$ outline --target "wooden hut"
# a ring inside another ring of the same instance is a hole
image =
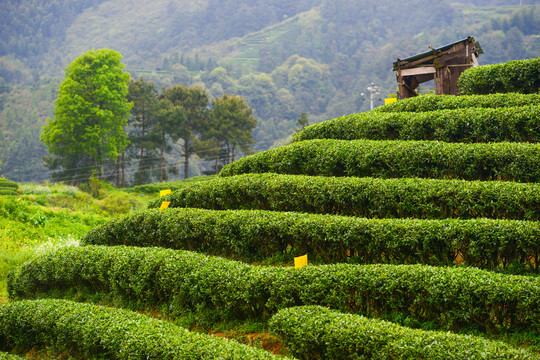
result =
[[[477,57],[484,52],[478,43],[471,36],[467,38],[438,48],[431,48],[430,51],[412,56],[405,59],[399,59],[393,63],[393,70],[398,72],[396,74],[399,87],[399,96],[401,99],[411,97],[418,95],[415,90],[420,84],[427,81],[434,80],[435,84],[435,95],[445,94],[458,95],[457,80],[461,73],[467,69],[478,65]]]

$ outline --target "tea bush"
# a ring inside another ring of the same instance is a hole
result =
[[[18,188],[19,188],[18,184],[9,180],[2,178],[0,178],[0,195],[7,195],[5,196],[14,195],[18,195]]]
[[[23,358],[16,355],[6,353],[2,352],[0,352],[0,360],[22,360]]]
[[[454,110],[444,110],[414,113],[410,112],[387,113],[374,111],[348,115],[309,126],[295,135],[293,141],[327,138],[347,140],[363,139],[380,140],[436,140],[448,142],[540,142],[540,105],[532,106],[500,108],[496,109],[469,108]]]
[[[421,322],[430,321],[439,328],[458,330],[462,327],[476,327],[483,331],[513,330],[526,328],[531,331],[540,331],[540,278],[500,274],[472,268],[433,267],[422,265],[353,265],[341,264],[303,267],[297,270],[290,268],[250,266],[240,262],[185,251],[155,248],[85,246],[60,248],[56,252],[43,255],[24,264],[12,272],[8,278],[8,291],[12,299],[33,298],[46,295],[51,291],[70,293],[86,291],[94,295],[100,293],[112,299],[146,308],[164,307],[169,311],[185,311],[210,312],[224,319],[267,319],[280,310],[291,306],[306,305],[323,305],[343,312],[360,313],[373,318],[399,313]]]
[[[515,92],[527,94],[538,93],[540,90],[540,57],[531,59],[510,61],[505,63],[479,66],[468,69],[462,73],[458,80],[458,86],[460,94],[465,95],[502,93]]]
[[[483,359],[487,360],[496,359],[538,359],[538,357],[524,350],[514,348],[504,343],[467,335],[459,335],[447,332],[418,330],[404,327],[385,321],[369,319],[362,316],[342,313],[318,306],[307,306],[280,310],[270,321],[270,325],[274,332],[283,337],[288,349],[296,358],[308,360],[325,359],[333,360],[346,359],[393,359],[425,359],[440,360]]]
[[[178,190],[149,203],[149,208],[158,208],[163,201],[171,201],[170,207],[191,207],[217,210],[236,209],[283,211],[346,215],[370,218],[415,218],[432,219],[455,218],[467,219],[472,218],[489,218],[527,220],[540,220],[540,184],[531,184],[493,181],[489,182],[456,180],[412,179],[387,179],[344,177],[328,177],[269,174],[249,174],[218,178]]]
[[[269,150],[245,157],[225,166],[220,172],[220,176],[228,176],[251,173],[271,173],[334,176],[391,178],[411,177],[445,179],[486,180],[497,180],[527,182],[540,182],[540,144],[510,143],[468,144],[431,141],[388,141],[315,139],[301,142]]]
[[[11,188],[17,190],[19,186],[18,185],[18,184],[12,181],[6,179],[0,178],[0,188]]]
[[[124,310],[62,300],[36,300],[15,302],[0,305],[0,347],[9,350],[13,348],[29,350],[35,346],[51,347],[58,351],[76,351],[85,358],[146,359],[271,359],[280,358],[265,351],[220,338],[198,333],[194,333],[165,321],[161,321],[147,316]]]
[[[157,246],[167,248],[189,250],[250,261],[260,261],[281,252],[297,256],[307,253],[327,263],[354,261],[360,263],[392,263],[444,265],[453,265],[457,257],[466,265],[490,269],[518,264],[534,267],[538,273],[540,246],[540,223],[533,221],[496,220],[486,219],[462,220],[369,219],[343,216],[284,212],[245,210],[229,210],[221,211],[185,208],[174,208],[166,211],[151,209],[113,220],[90,231],[82,241],[83,245],[123,245],[145,247]]]
[[[372,111],[376,112],[421,112],[441,110],[480,108],[518,107],[539,104],[540,102],[540,94],[529,94],[507,93],[505,94],[471,95],[453,96],[455,95],[426,95],[403,99],[377,108]]]

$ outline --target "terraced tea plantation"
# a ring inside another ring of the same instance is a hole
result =
[[[300,359],[538,359],[540,350],[540,186],[538,182],[540,175],[540,113],[537,94],[511,94],[419,97],[364,114],[354,114],[305,128],[291,145],[246,157],[225,167],[219,177],[185,186],[149,204],[149,209],[113,220],[89,232],[79,247],[67,247],[42,255],[16,269],[8,278],[10,302],[0,306],[0,350],[24,355],[34,347],[85,359],[266,359],[286,357]],[[281,354],[183,328],[178,320],[190,316],[199,324],[260,323],[282,343]],[[299,268],[275,265],[308,253],[309,265]],[[164,200],[171,203],[168,209],[158,210]]]

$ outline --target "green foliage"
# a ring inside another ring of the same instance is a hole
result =
[[[164,123],[159,127],[163,130],[174,140],[180,139],[183,141],[182,148],[184,164],[184,178],[189,178],[189,158],[194,153],[193,142],[195,135],[202,130],[208,121],[209,116],[208,107],[208,95],[204,89],[197,87],[193,87],[189,88],[182,85],[176,85],[165,89],[159,98],[161,102],[161,121]],[[163,157],[163,149],[160,156]],[[161,182],[164,176],[160,176]]]
[[[531,94],[509,93],[503,94],[495,93],[497,94],[477,95],[463,95],[459,96],[447,95],[430,95],[418,96],[397,101],[374,109],[375,112],[420,112],[442,110],[464,109],[473,108],[488,108],[517,107],[530,105],[534,105],[540,103],[540,94]]]
[[[407,328],[389,322],[370,319],[359,315],[345,314],[319,306],[305,306],[282,310],[272,317],[270,324],[273,331],[283,337],[290,352],[298,359],[330,359],[334,360],[358,358],[369,359],[438,359],[442,360],[459,359],[537,359],[537,356],[524,350],[515,348],[501,342],[491,341],[468,335],[458,335],[447,332],[427,331]]]
[[[504,93],[515,92],[527,94],[532,94],[540,91],[540,58],[535,58],[531,59],[510,61],[506,63],[480,66],[468,69],[458,78],[458,87],[461,94],[466,95],[483,94]]]
[[[4,36],[0,40],[0,57],[9,54],[16,54],[22,58],[30,58],[36,56],[43,56],[53,42],[51,38],[64,36],[66,31],[78,14],[88,7],[97,6],[105,0],[60,0],[52,2],[44,3],[28,0],[21,1],[6,1],[3,5],[3,11],[5,15],[5,21],[0,25],[0,30]]]
[[[41,140],[52,156],[48,158],[49,169],[57,169],[60,165],[65,170],[55,175],[62,180],[74,180],[83,181],[89,178],[89,173],[98,173],[101,179],[104,170],[103,166],[106,161],[114,161],[128,144],[124,129],[132,104],[127,101],[129,74],[123,71],[124,65],[120,62],[122,57],[120,53],[113,50],[101,49],[96,51],[91,50],[74,60],[66,69],[65,79],[60,86],[58,98],[55,105],[55,118],[49,120],[42,133]]]
[[[230,209],[242,209],[284,211],[347,215],[371,218],[413,218],[432,219],[455,218],[489,218],[527,220],[540,220],[540,185],[509,182],[491,182],[452,180],[414,179],[390,179],[339,177],[324,177],[293,175],[265,174],[246,174],[197,183],[149,203],[149,208],[158,208],[163,201],[171,201],[170,207],[190,207],[219,210]]]
[[[16,355],[0,352],[0,360],[22,360],[23,358]]]
[[[222,338],[191,332],[168,322],[155,319],[129,311],[62,300],[38,300],[34,301],[23,301],[0,305],[0,347],[4,349],[29,350],[35,346],[51,347],[57,351],[75,351],[85,358],[145,359],[149,358],[162,359],[271,359],[278,358],[263,350],[243,345]]]
[[[252,114],[253,110],[248,106],[243,98],[234,95],[230,96],[226,94],[219,99],[215,98],[212,102],[212,111],[209,122],[205,130],[201,136],[203,140],[211,140],[198,151],[202,156],[208,159],[215,159],[215,173],[218,174],[218,161],[221,156],[223,163],[227,164],[234,161],[238,151],[240,150],[244,153],[251,153],[251,146],[254,142],[253,137],[253,130],[258,122]]]
[[[472,268],[431,267],[423,265],[352,265],[342,264],[304,267],[300,269],[250,266],[243,263],[186,251],[152,248],[84,246],[62,248],[53,253],[47,253],[23,265],[10,274],[8,281],[9,296],[13,299],[41,297],[55,290],[64,296],[79,291],[86,291],[92,294],[99,293],[116,301],[128,302],[142,308],[153,308],[161,303],[171,311],[198,310],[226,319],[268,318],[279,310],[295,305],[323,305],[345,312],[360,313],[374,318],[399,313],[421,322],[432,321],[435,327],[455,330],[471,326],[487,332],[516,330],[522,328],[538,331],[540,326],[538,311],[540,304],[540,278],[499,274]]]
[[[137,185],[148,183],[157,173],[151,169],[159,163],[159,150],[163,144],[160,142],[164,140],[158,133],[158,126],[160,122],[158,116],[158,96],[156,87],[153,82],[147,82],[143,79],[131,80],[129,84],[128,100],[134,103],[128,123],[129,127],[129,134],[130,146],[128,150],[138,161],[137,171],[134,176],[134,183]]]
[[[247,261],[260,261],[271,257],[278,253],[287,254],[288,260],[306,253],[326,263],[335,263],[339,262],[421,264],[452,266],[457,260],[465,265],[489,269],[504,268],[508,271],[523,272],[527,266],[535,267],[538,272],[540,247],[540,224],[536,222],[486,219],[464,220],[369,219],[331,215],[246,210],[226,211],[175,208],[166,211],[147,210],[116,219],[92,230],[81,240],[84,245],[121,245],[145,247],[156,246],[166,248],[189,250]]]
[[[122,191],[130,192],[146,194],[155,195],[159,194],[160,191],[169,189],[174,190],[188,186],[194,183],[201,182],[213,179],[216,175],[212,175],[208,176],[198,176],[176,181],[168,182],[139,185],[134,186],[131,188],[126,188]]]
[[[5,0],[6,22],[1,24],[0,55],[0,152],[4,155],[2,170],[23,181],[47,180],[42,159],[48,152],[37,140],[47,117],[52,117],[56,87],[62,76],[62,71],[73,57],[97,44],[105,44],[121,52],[132,76],[154,82],[159,89],[177,84],[205,87],[213,98],[225,93],[243,96],[259,121],[253,133],[257,151],[280,145],[297,127],[296,122],[302,111],[308,112],[311,124],[343,115],[367,110],[370,106],[360,95],[372,81],[386,89],[394,89],[396,84],[389,60],[423,51],[428,44],[438,46],[460,39],[464,33],[474,33],[486,51],[479,60],[484,64],[537,56],[534,52],[540,42],[537,26],[540,13],[537,6],[523,6],[476,8],[448,3],[414,0],[397,7],[386,1],[289,1],[277,0],[255,3],[245,0],[208,2],[156,0],[151,4],[139,0],[136,7],[127,0],[110,1],[78,0],[67,3],[63,0],[45,4],[30,0],[19,1]],[[413,13],[426,20],[421,22],[410,21],[403,13]],[[146,28],[145,34],[133,32],[134,28]],[[399,33],[382,24],[394,24]],[[68,167],[78,167],[77,158]],[[134,158],[127,167],[136,167]]]
[[[43,246],[50,247],[62,246],[67,243],[76,243],[78,239],[94,227],[102,224],[107,220],[106,213],[93,203],[91,197],[71,187],[56,185],[50,187],[21,185],[23,195],[16,198],[12,197],[0,196],[0,298],[7,298],[6,281],[8,272],[33,257],[42,250]],[[73,191],[77,191],[74,195],[70,195]],[[81,193],[87,197],[80,197]]]
[[[448,179],[483,180],[497,180],[527,182],[540,182],[540,145],[525,143],[505,143],[471,144],[422,141],[339,140],[329,139],[316,139],[299,142],[246,157],[224,167],[220,173],[221,177],[252,173],[272,173],[326,176],[345,176],[391,178],[410,177]]]
[[[18,195],[19,193],[18,191],[19,187],[17,183],[11,181],[6,179],[0,178],[0,195],[10,196],[11,195]]]
[[[518,107],[506,107],[494,109],[466,108],[462,109],[419,112],[404,112],[390,113],[372,112],[353,114],[309,126],[297,134],[292,141],[299,141],[320,138],[331,138],[347,140],[360,139],[385,140],[436,140],[448,142],[538,142],[540,138],[540,106],[531,105]]]
[[[11,188],[17,190],[19,187],[20,186],[16,183],[12,181],[5,179],[0,178],[0,188]]]
[[[140,208],[140,204],[138,203],[137,199],[127,194],[116,193],[110,194],[99,202],[99,206],[107,213],[113,215],[124,214],[129,213],[133,209]]]

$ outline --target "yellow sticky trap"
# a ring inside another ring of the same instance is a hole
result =
[[[170,202],[162,202],[161,207],[160,205],[160,210],[162,210],[167,209],[170,204]]]
[[[385,105],[388,105],[389,104],[397,101],[397,98],[385,98]]]
[[[168,194],[171,193],[171,190],[169,189],[165,190],[160,191],[160,197]]]
[[[294,258],[295,269],[302,267],[307,265],[308,261],[307,260],[307,253],[306,255]]]

